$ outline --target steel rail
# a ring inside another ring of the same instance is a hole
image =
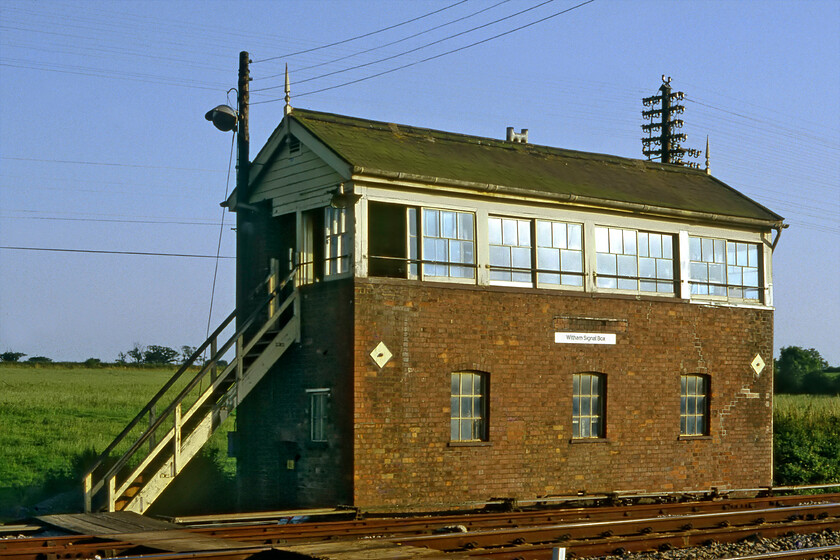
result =
[[[827,529],[835,529],[839,526],[837,520],[819,520],[815,521],[802,521],[777,525],[728,528],[718,528],[667,533],[655,535],[641,535],[583,540],[571,540],[470,550],[467,555],[494,560],[547,560],[552,558],[552,553],[555,548],[565,548],[567,553],[577,558],[583,558],[614,554],[619,555],[628,552],[663,552],[669,550],[704,546],[714,542],[736,542],[752,537],[776,538],[794,533],[803,534],[820,532]]]
[[[504,546],[533,542],[539,543],[573,539],[589,539],[599,536],[623,536],[630,537],[641,534],[685,531],[697,528],[708,529],[737,525],[758,525],[769,521],[788,522],[806,516],[812,517],[823,516],[840,520],[840,503],[739,511],[689,514],[675,516],[560,524],[511,529],[485,530],[455,534],[415,536],[392,539],[393,541],[414,546],[424,546],[438,550],[453,551]]]

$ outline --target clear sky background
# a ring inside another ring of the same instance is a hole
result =
[[[502,139],[507,126],[529,129],[532,143],[641,159],[642,98],[656,93],[662,73],[673,78],[672,88],[686,92],[685,147],[703,148],[708,134],[711,144],[711,170],[715,176],[786,218],[787,224],[774,256],[775,345],[814,347],[833,365],[840,365],[840,11],[839,1],[596,1],[574,8],[582,0],[521,0],[200,2],[196,1],[26,2],[0,0],[0,349],[73,361],[96,357],[108,362],[134,345],[197,346],[205,339],[212,300],[212,328],[234,308],[234,260],[234,245],[233,219],[218,207],[234,180],[227,177],[232,135],[218,132],[202,117],[209,108],[234,100],[239,52],[250,51],[252,60],[251,152],[253,157],[282,117],[282,65],[290,65],[293,106]]]

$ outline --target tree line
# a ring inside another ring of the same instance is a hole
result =
[[[789,346],[781,349],[779,358],[775,360],[774,375],[774,392],[789,394],[817,394],[840,395],[840,367],[829,367],[828,363],[814,348],[806,349],[796,346]]]
[[[157,345],[151,345],[145,346],[135,343],[131,349],[119,353],[115,362],[118,365],[177,365],[185,363],[195,352],[198,348],[190,346],[181,346],[180,351],[167,346]],[[43,356],[34,356],[23,360],[28,354],[12,351],[0,352],[0,362],[9,363],[52,363],[53,359]],[[103,364],[99,358],[90,358],[81,363],[92,368]]]

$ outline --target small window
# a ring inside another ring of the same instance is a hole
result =
[[[672,294],[675,292],[673,241],[672,235],[615,228],[596,227],[596,257],[597,287],[601,288]]]
[[[604,375],[595,373],[573,374],[572,436],[576,439],[597,438],[603,438],[605,433],[604,411],[605,407],[606,384]]]
[[[451,441],[455,442],[488,441],[487,412],[488,374],[479,372],[457,372],[451,374]]]
[[[681,381],[680,426],[680,435],[687,436],[699,436],[708,435],[709,425],[708,421],[709,413],[709,388],[708,377],[703,375],[682,375]]]
[[[317,390],[309,390],[310,408],[310,439],[314,442],[327,442],[326,434],[327,418],[327,405],[330,394],[329,390],[325,389],[319,389]]]
[[[725,297],[759,301],[761,296],[760,253],[758,244],[730,241],[721,239],[697,237],[689,237],[690,273],[691,295]]]

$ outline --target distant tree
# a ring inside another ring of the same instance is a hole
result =
[[[117,354],[116,363],[122,365],[123,365],[127,363],[128,356],[125,352],[121,352]]]
[[[179,352],[169,347],[154,345],[149,345],[143,353],[143,363],[148,364],[172,364],[179,357]]]
[[[133,348],[127,352],[127,357],[131,359],[135,363],[143,363],[144,357],[145,348],[141,345],[139,343],[135,343]]]
[[[84,362],[85,366],[89,368],[93,368],[100,367],[101,365],[101,360],[97,358],[89,358]],[[119,362],[119,357],[118,359],[118,364]]]
[[[795,346],[781,348],[779,359],[775,363],[775,393],[790,393],[811,392],[810,388],[806,381],[806,377],[814,371],[824,376],[824,371],[828,366],[827,361],[822,358],[816,349],[805,349]],[[812,375],[808,378],[810,383],[814,382],[816,377]]]
[[[181,347],[181,352],[180,363],[186,363],[189,359],[196,351],[198,347],[188,346],[186,345]],[[198,358],[197,362],[201,363],[201,358]]]
[[[18,362],[20,358],[21,358],[27,355],[25,353],[8,351],[0,354],[0,361],[7,362]]]
[[[50,358],[42,356],[32,356],[34,357],[30,357],[27,361],[31,363],[51,363],[52,361]]]

